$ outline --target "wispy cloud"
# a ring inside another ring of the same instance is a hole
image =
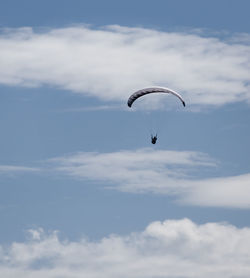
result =
[[[41,169],[36,167],[17,166],[15,165],[0,165],[0,174],[11,174],[27,172],[36,172],[41,171]]]
[[[217,167],[217,162],[206,155],[202,153],[186,151],[176,151],[156,150],[150,149],[141,149],[134,151],[124,151],[109,153],[79,153],[74,155],[56,158],[51,161],[56,169],[63,174],[67,174],[75,178],[96,181],[101,181],[107,187],[126,192],[137,193],[144,193],[167,194],[175,197],[178,202],[185,204],[204,206],[215,206],[245,208],[250,208],[250,174],[228,177],[222,177],[212,178],[208,176],[208,168]]]
[[[131,151],[122,151],[110,153],[79,153],[74,155],[56,158],[51,160],[58,165],[57,170],[70,175],[76,178],[81,178],[98,181],[106,182],[109,186],[117,189],[123,191],[136,193],[141,192],[168,193],[173,193],[180,189],[186,187],[184,183],[180,183],[179,181],[188,177],[188,170],[203,166],[215,166],[215,162],[205,155],[201,153],[191,152],[165,151],[167,150],[154,150],[150,148]]]
[[[183,203],[202,206],[230,207],[239,208],[250,208],[250,173],[241,175],[228,177],[223,177],[210,179],[206,179],[197,181],[190,183],[190,188],[189,192],[185,192],[179,200]]]
[[[8,246],[0,246],[0,271],[2,276],[6,278],[13,277],[31,277],[35,278],[46,277],[50,278],[61,277],[82,277],[105,278],[130,277],[134,278],[171,277],[219,277],[237,277],[248,278],[250,274],[249,262],[250,258],[250,228],[239,228],[223,223],[207,223],[199,226],[188,219],[182,220],[169,220],[162,222],[154,222],[149,224],[144,231],[130,234],[126,236],[112,235],[95,242],[84,238],[78,241],[60,240],[57,231],[47,234],[41,229],[30,231],[30,239],[24,242],[15,242]]]
[[[73,108],[69,108],[58,111],[61,112],[90,112],[101,111],[120,110],[118,111],[125,110],[126,108],[126,106],[116,105],[98,105],[94,106],[88,106]]]
[[[7,165],[0,165],[0,174],[14,175],[22,173],[50,173],[64,177],[66,175],[75,179],[100,183],[103,188],[117,190],[123,192],[129,192],[135,194],[160,194],[172,196],[175,201],[180,204],[189,205],[219,207],[246,208],[250,209],[250,173],[233,176],[218,176],[218,168],[220,163],[206,154],[198,152],[186,151],[179,151],[157,150],[149,148],[134,150],[126,150],[108,153],[88,152],[81,152],[74,154],[54,158],[42,163],[39,167],[31,167]]]
[[[36,32],[31,28],[9,29],[3,30],[0,36],[0,83],[13,86],[35,86],[48,85],[95,97],[107,101],[113,100],[118,102],[125,101],[130,93],[142,87],[154,85],[163,85],[179,91],[184,97],[188,105],[210,105],[214,106],[241,101],[249,102],[250,98],[250,43],[249,34],[240,35],[236,34],[227,40],[211,36],[206,36],[201,32],[167,32],[138,28],[131,28],[119,26],[108,26],[98,29],[91,28],[87,26],[77,26],[68,28],[54,29]]]

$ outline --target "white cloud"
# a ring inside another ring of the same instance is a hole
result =
[[[206,179],[197,181],[190,184],[190,190],[183,195],[179,200],[183,203],[202,206],[230,207],[241,208],[250,208],[250,173],[241,175],[228,177],[223,177],[210,179]]]
[[[124,106],[120,105],[100,105],[98,106],[86,106],[75,108],[71,108],[67,109],[59,110],[59,112],[89,112],[102,111],[109,110],[107,111],[114,110],[120,110],[118,111],[124,110]]]
[[[0,165],[0,174],[10,174],[26,172],[35,172],[40,171],[40,169],[35,167],[18,166],[10,165]]]
[[[173,197],[176,202],[180,204],[189,205],[219,207],[246,208],[250,208],[250,173],[234,176],[216,177],[219,163],[204,153],[188,151],[179,151],[157,150],[150,148],[145,148],[132,151],[127,150],[109,153],[87,152],[82,152],[61,157],[54,158],[49,160],[49,164],[41,165],[41,167],[31,167],[7,165],[0,165],[0,174],[13,175],[27,173],[32,173],[47,172],[52,170],[53,174],[67,175],[76,179],[96,182],[108,189],[112,189],[136,194],[141,193],[165,194]]]
[[[122,191],[131,192],[135,193],[140,192],[173,193],[186,187],[184,183],[178,181],[187,178],[187,170],[193,167],[206,166],[215,166],[215,162],[208,158],[205,154],[185,151],[181,152],[176,151],[156,150],[148,148],[131,151],[122,151],[110,153],[79,153],[74,155],[56,158],[51,160],[56,163],[57,170],[70,175],[76,178],[81,178],[98,181],[107,182],[112,187]]]
[[[155,150],[149,148],[132,151],[124,151],[109,153],[80,153],[51,160],[55,164],[55,168],[62,173],[78,178],[95,181],[100,181],[110,187],[122,191],[134,193],[146,193],[167,194],[175,197],[178,202],[185,204],[204,206],[214,206],[244,208],[250,208],[250,173],[237,176],[212,178],[207,176],[209,167],[216,167],[218,163],[205,154],[187,151],[177,151]]]
[[[143,87],[153,85],[166,86],[178,91],[183,95],[188,105],[221,105],[241,101],[250,101],[249,78],[250,66],[250,55],[249,34],[242,35],[238,34],[227,40],[214,37],[206,37],[201,33],[167,32],[138,28],[132,28],[117,26],[109,26],[98,29],[92,29],[86,25],[66,28],[53,29],[35,33],[31,28],[7,29],[0,36],[0,83],[5,85],[28,86],[50,85],[106,100],[125,101],[131,92]]]
[[[22,243],[15,242],[8,246],[0,247],[0,272],[3,277],[37,278],[44,277],[51,278],[61,277],[68,278],[87,277],[96,278],[129,277],[134,278],[201,277],[208,278],[235,277],[248,278],[250,274],[250,267],[249,263],[250,257],[250,228],[238,228],[224,223],[207,223],[199,226],[188,219],[181,220],[168,220],[164,222],[152,222],[143,232],[132,233],[126,236],[112,235],[95,242],[84,239],[77,241],[60,240],[57,232],[46,234],[41,230],[31,231],[34,237]]]

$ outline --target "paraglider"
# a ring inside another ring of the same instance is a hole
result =
[[[129,98],[127,102],[128,107],[132,107],[132,105],[134,102],[134,101],[143,96],[148,94],[155,93],[166,93],[171,94],[177,97],[182,103],[184,107],[186,106],[185,102],[180,94],[168,88],[162,87],[152,87],[148,88],[145,88],[137,91],[132,94]],[[157,138],[157,133],[154,137],[151,133],[151,142],[152,144],[156,144]]]

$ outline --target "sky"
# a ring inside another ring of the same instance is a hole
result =
[[[250,244],[250,147],[250,22],[249,17],[250,1],[243,0],[200,1],[196,0],[114,1],[56,0],[52,1],[14,0],[1,0],[0,5],[0,202],[0,273],[2,277],[46,277],[50,278],[87,277],[177,278],[190,277],[250,277]],[[172,95],[148,95],[135,101],[132,108],[127,107],[127,100],[131,94],[140,89],[154,86],[168,87],[179,93],[186,102],[186,108]],[[151,145],[150,135],[158,133],[157,144]]]

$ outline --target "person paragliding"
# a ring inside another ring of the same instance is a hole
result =
[[[182,103],[184,107],[186,106],[185,102],[180,94],[170,89],[163,87],[151,87],[149,88],[145,88],[137,91],[132,94],[129,98],[127,102],[128,107],[131,107],[135,100],[145,95],[153,93],[166,93],[171,94],[177,97]],[[154,137],[151,133],[151,142],[152,144],[156,144],[157,138],[157,133]]]
[[[151,133],[151,142],[152,144],[156,144],[157,138],[157,133],[154,137]]]

